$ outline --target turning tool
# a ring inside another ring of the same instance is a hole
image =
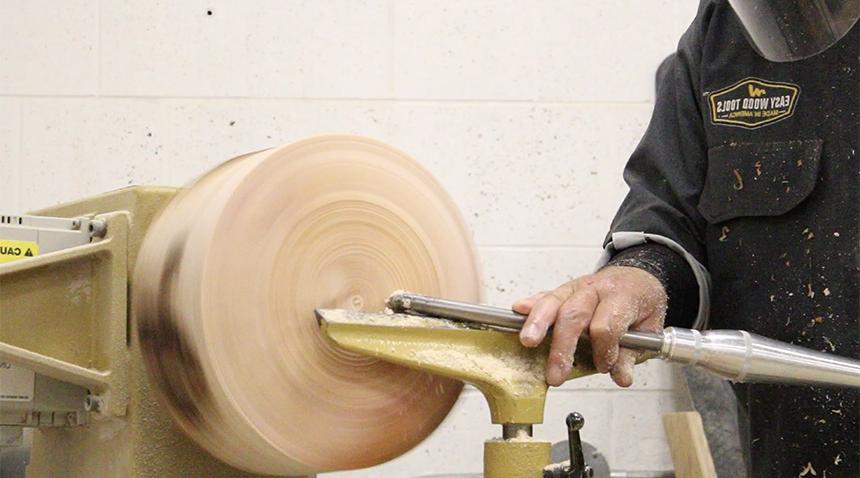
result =
[[[621,337],[620,344],[624,347],[657,353],[660,359],[700,367],[734,382],[751,383],[772,383],[833,386],[860,387],[860,361],[808,349],[739,330],[722,330],[702,331],[669,326],[661,333],[628,331]],[[466,303],[409,293],[396,293],[388,299],[388,305],[393,311],[408,314],[431,316],[519,331],[527,317],[507,309]]]

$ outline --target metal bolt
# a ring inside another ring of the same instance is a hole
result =
[[[104,402],[102,398],[96,395],[88,394],[85,399],[84,404],[84,410],[94,412],[99,412],[103,408]]]
[[[533,424],[503,424],[503,439],[508,440],[516,438],[522,434],[524,434],[530,437],[533,436]]]
[[[89,225],[89,231],[92,237],[104,237],[107,231],[107,226],[104,220],[92,220]]]

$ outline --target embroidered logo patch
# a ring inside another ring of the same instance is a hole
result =
[[[800,87],[796,84],[767,81],[755,78],[747,78],[732,85],[709,94],[710,117],[713,124],[721,124],[752,129],[774,123],[789,117],[793,114],[800,91]]]

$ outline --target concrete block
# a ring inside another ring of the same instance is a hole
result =
[[[16,214],[21,213],[19,202],[19,179],[20,170],[19,166],[20,114],[20,102],[14,99],[0,98],[0,214]]]
[[[538,94],[533,89],[535,76],[534,72],[539,61],[533,54],[536,41],[536,33],[530,30],[533,15],[527,7],[517,2],[472,1],[468,2],[409,0],[394,2],[394,70],[395,96],[402,98],[510,99],[535,98]]]
[[[687,15],[693,2],[678,0],[639,2],[595,0],[573,2],[561,0],[543,0],[538,2],[481,0],[468,2],[408,0],[394,3],[394,59],[396,96],[404,98],[443,98],[523,100],[532,99],[567,101],[647,101],[653,98],[654,71],[664,57],[674,51],[686,25],[678,20]]]
[[[685,32],[696,17],[699,2],[692,2],[681,0],[677,0],[673,3],[671,13],[674,17],[676,31]]]
[[[627,189],[621,177],[623,167],[647,126],[652,108],[646,104],[521,105],[472,103],[418,104],[398,105],[394,144],[418,158],[447,186],[472,226],[479,245],[561,245],[600,246],[614,214]]]
[[[673,470],[671,458],[662,422],[662,415],[674,411],[688,410],[689,406],[679,392],[673,392],[644,390],[615,394],[613,398],[612,443],[613,470]]]
[[[81,99],[23,99],[22,118],[21,183],[21,201],[24,208],[31,209],[80,198],[133,184],[164,184],[161,168],[163,151],[158,136],[158,125],[165,124],[158,103],[149,101]]]
[[[98,93],[98,76],[99,0],[72,0],[61,2],[45,0],[7,0],[0,3],[0,88],[0,95],[89,95]]]
[[[666,56],[676,51],[678,42],[687,25],[677,23],[678,12],[685,12],[696,3],[683,0],[654,0],[646,2],[631,2],[623,0],[596,0],[573,2],[562,0],[548,0],[534,10],[538,18],[535,32],[542,32],[544,48],[537,74],[539,79],[552,78],[545,82],[541,97],[566,100],[607,101],[651,101],[654,96],[654,75],[656,68]]]
[[[32,99],[23,101],[24,147],[22,154],[22,206],[28,208],[44,206],[102,192],[131,184],[183,185],[226,160],[241,154],[284,144],[313,135],[334,132],[346,132],[386,139],[384,113],[372,105],[276,100],[243,101],[237,100],[58,99]]]
[[[166,96],[296,97],[388,97],[390,92],[390,35],[388,2],[381,0],[336,0],[321,2],[310,0],[287,2],[272,0],[252,2],[234,2],[227,0],[146,3],[125,0],[104,2],[102,6],[102,86],[105,93],[115,95]]]
[[[481,247],[479,250],[483,268],[483,275],[485,283],[485,301],[489,304],[501,307],[508,307],[516,300],[546,290],[552,289],[569,280],[592,272],[601,252],[600,247],[534,247]]]

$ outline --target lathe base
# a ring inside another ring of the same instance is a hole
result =
[[[551,454],[551,443],[533,439],[528,437],[523,439],[504,440],[500,439],[489,440],[484,443],[484,478],[543,478],[542,469],[550,464]]]
[[[89,413],[89,424],[84,426],[35,430],[27,477],[73,478],[116,477],[148,478],[165,477],[250,478],[259,476],[243,472],[218,461],[195,444],[176,428],[167,412],[156,400],[150,389],[135,334],[123,334],[117,347],[102,347],[94,327],[106,321],[121,321],[123,331],[127,320],[125,309],[126,277],[104,272],[103,261],[113,261],[109,254],[76,258],[77,270],[81,270],[81,286],[93,292],[90,306],[70,310],[51,319],[83,323],[92,334],[84,334],[80,340],[110,357],[109,364],[125,364],[123,381],[110,384],[109,395],[127,401],[124,414],[114,398],[108,400],[108,413]],[[32,214],[61,217],[73,217],[121,212],[127,215],[127,249],[117,256],[128,263],[129,271],[133,266],[141,240],[152,219],[174,194],[175,188],[132,187],[38,211]],[[48,357],[53,356],[51,344],[39,344],[39,340],[53,340],[45,328],[29,327],[28,337],[20,337],[21,326],[46,317],[28,317],[39,312],[27,293],[11,286],[19,279],[51,289],[64,277],[55,271],[70,267],[68,259],[51,262],[46,255],[38,266],[0,276],[5,291],[0,306],[4,319],[0,341],[38,351]],[[123,301],[121,309],[108,309],[111,300]],[[114,310],[115,316],[104,317],[105,310]],[[83,366],[95,359],[83,358]],[[106,240],[112,236],[109,228]]]

